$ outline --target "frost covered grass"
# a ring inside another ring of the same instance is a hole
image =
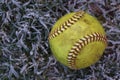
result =
[[[0,0],[0,79],[3,80],[19,80],[52,80],[104,80],[102,79],[111,80],[116,80],[120,79],[120,1],[118,0],[95,0],[97,1],[91,0]],[[104,54],[100,61],[99,61],[95,64],[87,68],[79,70],[72,70],[62,65],[58,62],[56,61],[51,52],[49,47],[48,40],[48,35],[53,25],[59,18],[67,13],[74,11],[78,11],[79,10],[84,10],[99,19],[100,22],[102,23],[107,35],[108,41],[108,46],[104,53]]]

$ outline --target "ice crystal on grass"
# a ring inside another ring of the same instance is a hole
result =
[[[120,79],[120,25],[120,1],[118,0],[95,0],[97,1],[91,0],[0,0],[0,79],[3,80],[7,79],[12,80],[17,80],[15,79],[24,80],[34,80],[32,79],[41,80],[93,80],[104,80],[102,79],[111,80],[116,80]],[[63,65],[56,61],[51,52],[49,47],[48,40],[48,35],[54,23],[62,16],[70,12],[74,11],[78,11],[79,10],[84,10],[88,12],[94,16],[99,19],[99,20],[103,25],[104,29],[105,29],[108,40],[108,46],[103,55],[100,61],[99,61],[95,64],[87,68],[79,70],[72,70]]]

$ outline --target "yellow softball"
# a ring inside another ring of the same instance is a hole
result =
[[[105,49],[107,44],[107,40],[106,37],[105,32],[102,26],[96,18],[87,13],[83,11],[77,11],[79,12],[74,12],[67,14],[58,20],[53,27],[49,35],[49,42],[51,50],[53,54],[56,58],[58,61],[72,69],[78,69],[85,68],[93,64],[99,60],[103,53]]]

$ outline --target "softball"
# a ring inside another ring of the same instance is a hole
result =
[[[58,20],[53,27],[49,35],[49,42],[51,50],[53,54],[58,61],[72,69],[78,69],[85,68],[95,63],[99,60],[103,53],[107,45],[107,41],[106,37],[105,32],[102,26],[96,18],[87,13],[83,11],[77,11],[79,12],[74,12],[67,14]]]

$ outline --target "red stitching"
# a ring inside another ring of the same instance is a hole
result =
[[[84,11],[78,11],[80,12],[76,12],[71,18],[66,21],[59,27],[54,31],[51,33],[50,32],[49,39],[51,39],[59,35],[61,34],[59,33],[61,33],[65,30],[76,22],[84,15]]]
[[[107,41],[106,36],[101,35],[103,34],[97,33],[95,31],[95,33],[88,35],[84,37],[75,43],[71,49],[68,55],[68,61],[69,67],[75,69],[76,68],[75,63],[75,59],[76,61],[77,56],[82,48],[86,45],[91,42],[97,41],[101,41],[105,43],[107,46]],[[86,43],[86,41],[87,41],[87,42]],[[77,50],[76,51],[76,49],[77,49]],[[78,50],[79,50],[79,51],[78,52]]]

